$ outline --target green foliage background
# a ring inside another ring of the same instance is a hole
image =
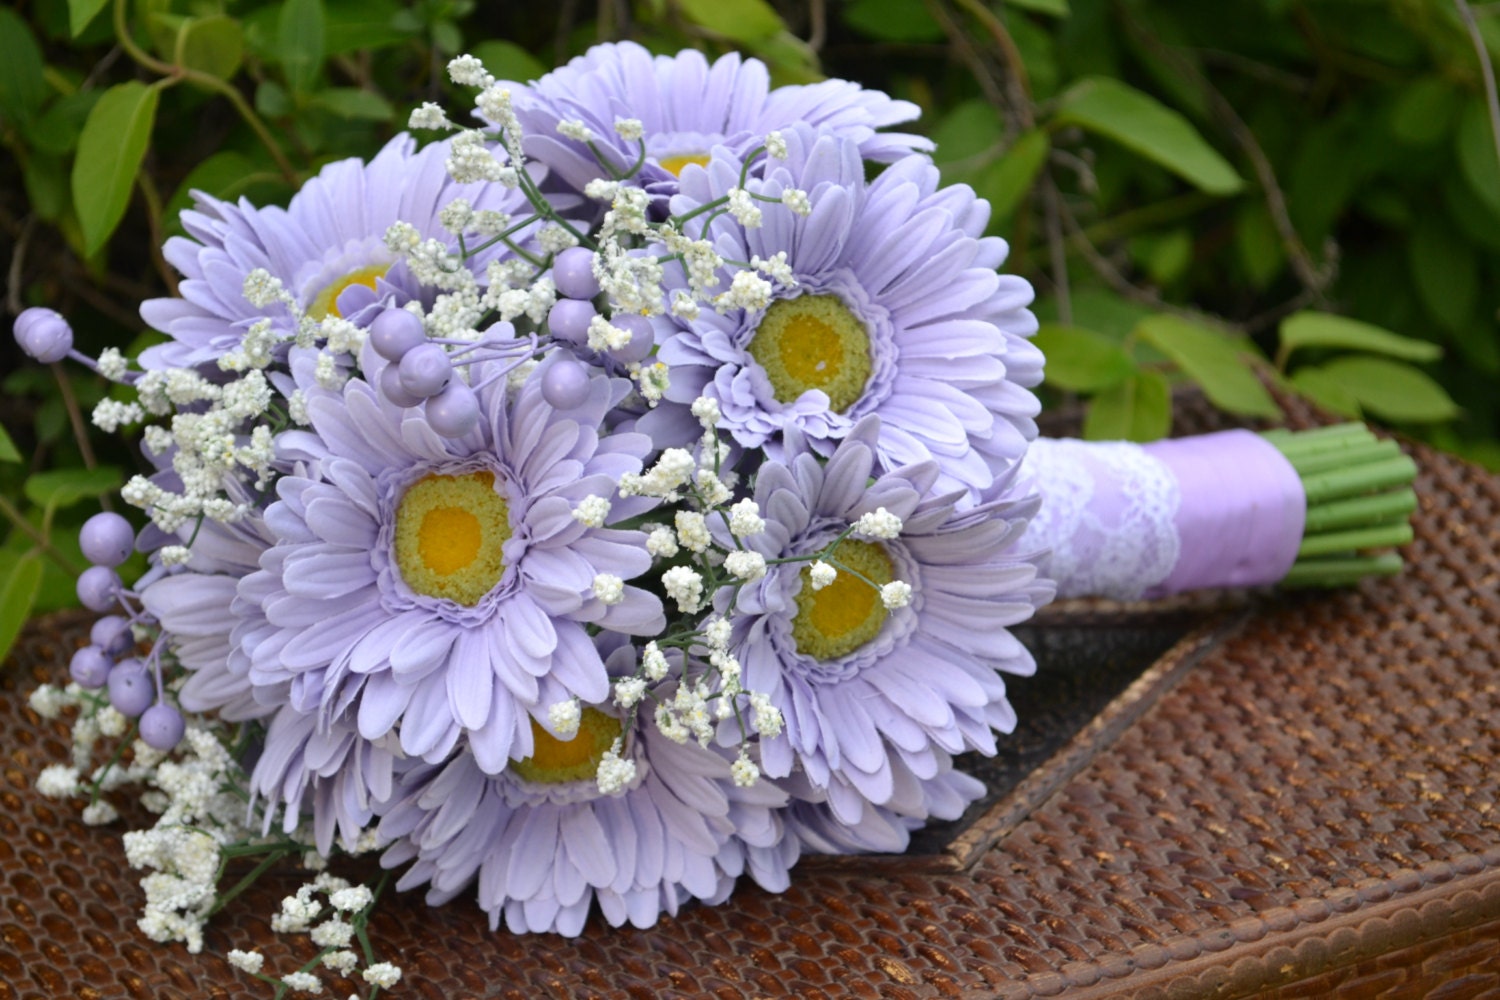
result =
[[[548,4],[423,0],[23,0],[0,10],[0,216],[6,316],[42,304],[68,315],[84,350],[146,345],[139,301],[176,290],[159,249],[192,191],[278,204],[329,160],[373,154],[423,99],[465,106],[442,72],[449,56],[470,50],[501,77],[530,79],[602,39],[632,38],[656,50],[742,51],[767,61],[777,84],[844,76],[918,103],[947,181],[972,184],[994,207],[990,230],[1011,242],[1009,267],[1037,285],[1050,405],[1084,404],[1087,435],[1148,440],[1170,432],[1172,385],[1195,381],[1220,408],[1274,423],[1280,413],[1262,380],[1275,380],[1339,414],[1367,417],[1500,469],[1500,144],[1486,73],[1500,50],[1500,4],[1447,0],[854,0],[561,0]],[[71,604],[77,526],[135,465],[128,443],[88,431],[85,414],[110,389],[78,367],[29,364],[7,337],[0,344],[0,531],[0,650],[31,612]]]

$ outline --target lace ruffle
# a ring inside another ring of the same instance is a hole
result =
[[[1042,495],[1041,510],[1029,525],[1022,544],[1052,551],[1042,564],[1042,572],[1056,580],[1060,597],[1097,596],[1133,601],[1164,580],[1179,560],[1180,539],[1174,522],[1182,500],[1176,479],[1166,465],[1136,444],[1039,438],[1031,444],[1021,470],[1029,491]]]

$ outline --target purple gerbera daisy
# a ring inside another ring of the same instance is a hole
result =
[[[586,143],[558,134],[559,122],[580,122],[592,132],[594,149],[621,175],[639,159],[639,146],[616,132],[616,120],[633,119],[642,122],[647,156],[635,182],[649,188],[672,183],[688,163],[706,163],[714,146],[725,146],[742,156],[750,152],[772,131],[786,129],[800,122],[854,141],[865,158],[888,162],[915,150],[931,149],[931,141],[915,135],[877,132],[881,128],[918,118],[917,106],[840,79],[771,89],[765,64],[730,52],[711,64],[699,51],[689,49],[672,56],[654,56],[636,43],[601,44],[530,85],[513,84],[513,105],[525,131],[524,151],[549,167],[559,178],[581,191],[591,179],[610,176]]]
[[[878,806],[867,802],[849,782],[836,774],[827,789],[811,784],[800,769],[776,783],[792,797],[781,817],[789,840],[812,853],[829,854],[870,853],[902,853],[908,848],[911,833],[932,819],[957,820],[972,803],[984,796],[985,786],[977,779],[954,768],[951,756],[936,750],[937,771],[929,778],[918,778],[898,759],[893,759],[894,792],[889,802]]]
[[[380,839],[393,842],[381,860],[388,868],[415,861],[397,884],[404,889],[428,883],[427,901],[435,906],[454,897],[478,876],[478,899],[496,927],[502,918],[512,931],[579,934],[594,900],[609,924],[646,927],[693,897],[712,903],[726,898],[737,876],[747,871],[772,892],[786,888],[788,868],[797,860],[797,841],[787,840],[778,817],[787,795],[767,781],[743,788],[734,782],[729,759],[714,748],[670,740],[652,723],[649,702],[631,714],[601,705],[583,707],[577,732],[564,741],[534,723],[532,751],[497,774],[487,774],[464,749],[443,764],[398,764],[396,791],[389,804],[378,807]],[[633,668],[635,650],[620,645],[608,660],[615,673]],[[601,762],[606,762],[613,788],[602,791]],[[670,686],[656,692],[670,699]]]
[[[938,469],[932,461],[880,474],[876,458],[881,432],[878,420],[869,417],[854,428],[825,463],[804,448],[799,434],[788,434],[789,460],[764,464],[756,478],[754,498],[767,517],[767,528],[742,540],[765,558],[770,568],[764,577],[738,590],[732,650],[742,666],[744,689],[767,693],[785,721],[782,735],[759,738],[762,765],[769,776],[784,776],[799,764],[814,787],[826,789],[840,821],[857,821],[864,802],[924,818],[924,794],[906,779],[930,780],[945,769],[945,755],[970,750],[995,753],[994,731],[1009,732],[1015,721],[999,671],[1025,675],[1035,670],[1029,652],[1007,631],[1051,597],[1051,584],[1037,577],[1036,556],[1014,550],[1038,499],[996,500],[958,511],[958,494],[932,495]],[[830,583],[805,562],[783,560],[821,552],[865,514],[902,520],[898,536],[848,536],[826,558],[837,572]],[[724,590],[717,603],[726,605],[731,592]],[[889,584],[901,598],[890,599]]]
[[[278,540],[241,587],[254,589],[271,631],[252,650],[251,681],[261,687],[289,682],[288,701],[299,712],[319,712],[326,721],[354,709],[359,734],[372,742],[396,731],[404,754],[444,761],[465,733],[481,770],[496,772],[532,746],[528,714],[576,697],[595,702],[607,696],[608,678],[585,626],[631,634],[654,634],[665,624],[659,600],[634,586],[610,587],[610,604],[595,594],[596,577],[607,576],[617,584],[648,570],[650,561],[639,532],[590,527],[574,513],[590,497],[611,497],[622,474],[638,471],[650,444],[643,435],[601,433],[603,417],[626,393],[629,383],[600,376],[589,381],[585,401],[564,412],[548,403],[540,387],[548,362],[513,387],[503,377],[477,390],[482,416],[476,428],[458,439],[438,436],[418,411],[399,408],[358,379],[336,392],[316,388],[312,352],[293,354],[293,372],[306,394],[310,430],[284,432],[277,444],[284,458],[306,462],[305,472],[282,477],[265,519]],[[635,498],[614,501],[614,516],[624,520],[648,507]],[[376,380],[385,362],[367,349],[363,369]],[[485,383],[491,364],[472,365],[474,384]]]
[[[252,510],[237,522],[195,521],[182,532],[194,535],[191,561],[173,573],[158,567],[136,584],[144,609],[161,625],[163,642],[190,675],[177,694],[178,702],[189,712],[216,712],[229,721],[259,718],[274,712],[285,690],[257,691],[249,677],[249,650],[254,644],[259,608],[238,593],[244,578],[257,570],[261,556],[275,541],[258,510]]]
[[[783,253],[796,285],[779,288],[767,309],[704,313],[661,340],[659,359],[671,366],[670,401],[641,424],[666,445],[696,434],[686,407],[701,395],[717,400],[723,414],[721,426],[746,448],[764,447],[775,455],[780,435],[794,427],[824,456],[865,415],[880,416],[879,465],[887,469],[931,459],[940,463],[939,489],[963,489],[980,498],[1024,453],[1040,406],[1029,389],[1042,379],[1042,355],[1028,340],[1038,325],[1028,308],[1033,290],[1023,278],[996,274],[1008,251],[1004,240],[983,236],[989,206],[962,184],[938,190],[939,172],[923,157],[905,157],[868,184],[857,145],[801,127],[786,134],[789,156],[747,187],[776,199],[788,187],[808,192],[813,208],[805,218],[779,205],[764,205],[763,226],[748,230],[730,214],[717,214],[704,236],[725,260],[769,259]],[[670,209],[679,216],[726,195],[740,182],[740,161],[722,149],[707,168],[686,171]],[[689,287],[681,265],[671,265],[664,283],[668,290]]]
[[[249,326],[267,317],[281,333],[295,334],[297,324],[285,306],[260,307],[245,300],[244,283],[253,270],[262,269],[278,280],[313,320],[335,315],[364,326],[377,304],[402,304],[421,295],[420,286],[382,240],[388,228],[399,220],[413,225],[422,237],[457,242],[440,226],[439,211],[456,197],[466,198],[477,208],[512,213],[526,209],[524,195],[499,184],[455,184],[446,173],[447,143],[436,143],[417,151],[414,138],[399,134],[368,163],[353,158],[329,164],[299,190],[286,209],[254,206],[242,198],[238,206],[196,193],[196,209],[181,213],[188,237],[174,237],[166,242],[163,255],[183,275],[178,298],[151,299],[140,306],[145,323],[173,338],[142,353],[141,364],[148,368],[205,365],[238,348]],[[466,261],[478,278],[498,251],[492,250]]]

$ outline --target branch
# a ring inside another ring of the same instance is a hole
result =
[[[1500,164],[1500,95],[1497,95],[1497,87],[1494,69],[1474,12],[1465,0],[1453,0],[1466,25],[1478,59],[1485,86],[1486,97],[1492,135],[1498,164]]]
[[[1058,306],[1058,315],[1060,323],[1066,326],[1072,324],[1072,312],[1066,253],[1062,231],[1061,212],[1061,196],[1055,183],[1049,175],[1043,180],[1042,195],[1046,235],[1049,253],[1049,259]]]
[[[1004,110],[1010,108],[1012,103],[1006,97],[991,69],[985,62],[965,32],[939,0],[926,0],[926,7],[943,29],[949,40],[950,45],[969,67],[989,103],[998,109]]]
[[[954,0],[982,24],[1003,55],[1009,81],[1017,92],[1011,95],[1023,128],[1030,128],[1034,122],[1030,81],[1018,47],[1000,19],[987,7],[978,0]]]
[[[1319,304],[1326,305],[1326,292],[1337,274],[1337,248],[1330,239],[1324,248],[1324,260],[1321,265],[1315,261],[1291,221],[1284,193],[1278,182],[1270,161],[1254,135],[1229,102],[1195,65],[1146,31],[1127,14],[1122,14],[1122,20],[1137,40],[1200,87],[1209,100],[1211,110],[1250,161],[1265,198],[1268,210],[1293,270],[1304,287],[1313,293]]]
[[[136,63],[175,82],[182,81],[190,82],[221,95],[226,98],[267,149],[288,183],[295,187],[298,182],[297,173],[265,124],[233,85],[209,74],[159,60],[140,48],[130,33],[125,14],[125,0],[115,0],[113,11],[114,28],[121,45]]]
[[[807,43],[809,49],[815,53],[820,52],[826,40],[827,34],[826,0],[811,0],[809,7],[810,28]]]

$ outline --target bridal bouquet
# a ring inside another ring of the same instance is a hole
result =
[[[473,57],[451,62],[452,80],[477,91],[475,128],[424,104],[401,135],[370,159],[329,164],[281,210],[200,197],[164,254],[183,277],[180,297],[145,302],[140,315],[167,339],[131,362],[112,349],[85,359],[57,313],[28,309],[15,326],[19,343],[43,362],[71,355],[137,394],[94,410],[106,431],[144,422],[143,451],[156,470],[123,490],[147,527],[104,513],[85,525],[79,597],[103,616],[70,666],[75,686],[40,693],[39,711],[81,703],[78,759],[44,773],[47,790],[90,795],[94,821],[113,817],[103,790],[144,779],[163,821],[126,839],[131,862],[149,869],[144,932],[197,947],[229,862],[370,849],[436,905],[465,893],[511,931],[579,934],[594,909],[611,925],[647,926],[691,900],[722,902],[742,875],[778,892],[802,852],[898,851],[927,819],[958,817],[984,788],[952,765],[957,753],[990,753],[1015,722],[1003,677],[1031,673],[1034,661],[1008,630],[1062,590],[1135,597],[1207,585],[1273,583],[1313,557],[1397,542],[1411,466],[1360,430],[1273,439],[1242,432],[1199,442],[1213,473],[1171,448],[1051,442],[1028,460],[1042,370],[1026,281],[997,273],[1008,248],[985,232],[989,207],[965,186],[942,187],[922,137],[879,130],[915,118],[916,107],[842,81],[773,89],[755,60],[652,56],[632,44],[601,46],[531,85],[495,81]],[[285,902],[278,929],[311,930],[328,967],[348,971],[373,893],[324,877]],[[1342,468],[1351,453],[1379,472],[1309,492],[1320,454]],[[134,733],[133,750],[90,773],[94,741]],[[1372,525],[1377,535],[1308,552],[1305,538]],[[115,570],[134,548],[149,553],[150,571],[127,585]],[[1225,499],[1225,469],[1256,484]],[[309,967],[280,983],[312,989]],[[366,981],[393,981],[377,962]]]

